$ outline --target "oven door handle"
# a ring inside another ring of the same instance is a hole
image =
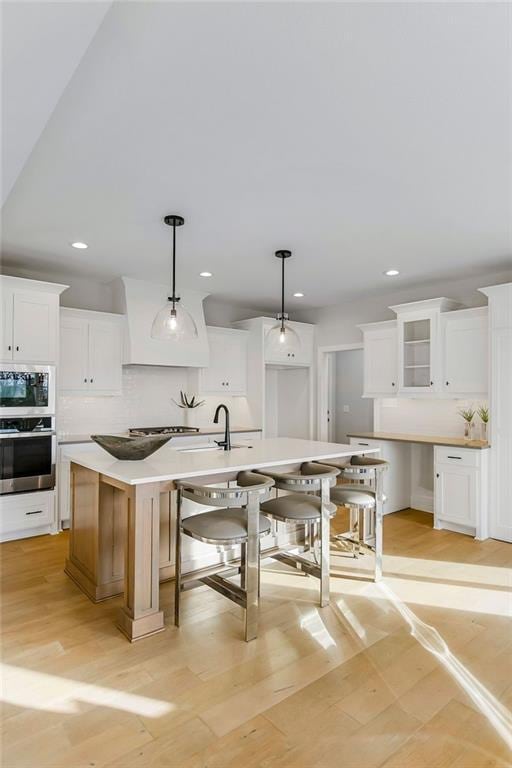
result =
[[[54,430],[50,431],[43,432],[26,432],[0,433],[0,439],[18,439],[23,438],[38,437],[42,438],[47,437],[52,437],[56,435],[56,433]]]

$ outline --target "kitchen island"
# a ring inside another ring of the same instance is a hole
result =
[[[68,450],[71,467],[71,507],[70,546],[65,571],[82,590],[95,602],[123,592],[124,605],[120,612],[118,626],[131,642],[164,630],[163,614],[159,606],[159,582],[174,576],[172,557],[176,515],[175,481],[179,479],[200,478],[203,484],[235,480],[238,471],[279,467],[283,470],[296,470],[304,461],[319,461],[374,452],[367,449],[347,445],[288,438],[275,438],[243,443],[229,451],[213,448],[191,448],[179,450],[165,446],[147,459],[139,461],[118,461],[99,447],[92,451],[79,446]],[[168,560],[162,569],[162,543],[168,552]],[[165,543],[160,540],[163,521],[166,525]]]

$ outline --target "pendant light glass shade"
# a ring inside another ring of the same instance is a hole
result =
[[[159,310],[152,324],[151,333],[152,338],[170,341],[189,341],[197,338],[198,334],[196,323],[191,315],[180,302],[180,298],[176,296],[176,227],[184,224],[183,217],[176,215],[169,215],[164,218],[165,223],[173,228],[172,251],[172,273],[171,277],[172,287],[172,294],[165,305]]]
[[[298,335],[293,328],[285,323],[283,327],[280,321],[267,332],[266,343],[267,352],[273,357],[279,358],[286,354],[295,355],[300,351],[301,343]]]
[[[185,341],[190,340],[198,336],[196,323],[190,313],[182,306],[177,306],[173,309],[172,302],[168,301],[158,312],[153,322],[151,332],[151,337],[157,339],[168,340]]]
[[[281,313],[277,315],[277,324],[268,331],[266,337],[266,350],[273,358],[294,357],[299,352],[301,344],[299,336],[291,326],[287,323],[288,317],[285,313],[285,304],[284,297],[285,293],[284,284],[285,260],[291,257],[292,253],[288,250],[280,250],[275,252],[275,256],[281,260]]]

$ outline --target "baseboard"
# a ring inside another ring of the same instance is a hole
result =
[[[434,504],[433,493],[423,492],[416,492],[411,495],[410,507],[414,509],[432,514],[434,509]]]

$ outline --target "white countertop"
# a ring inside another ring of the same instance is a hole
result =
[[[118,461],[98,446],[93,450],[76,445],[66,449],[66,457],[75,463],[130,485],[157,482],[252,469],[259,469],[308,461],[371,453],[379,449],[358,448],[349,445],[289,438],[276,438],[251,441],[240,441],[239,444],[244,446],[230,451],[214,450],[199,451],[177,450],[166,445],[146,459],[135,461]]]

